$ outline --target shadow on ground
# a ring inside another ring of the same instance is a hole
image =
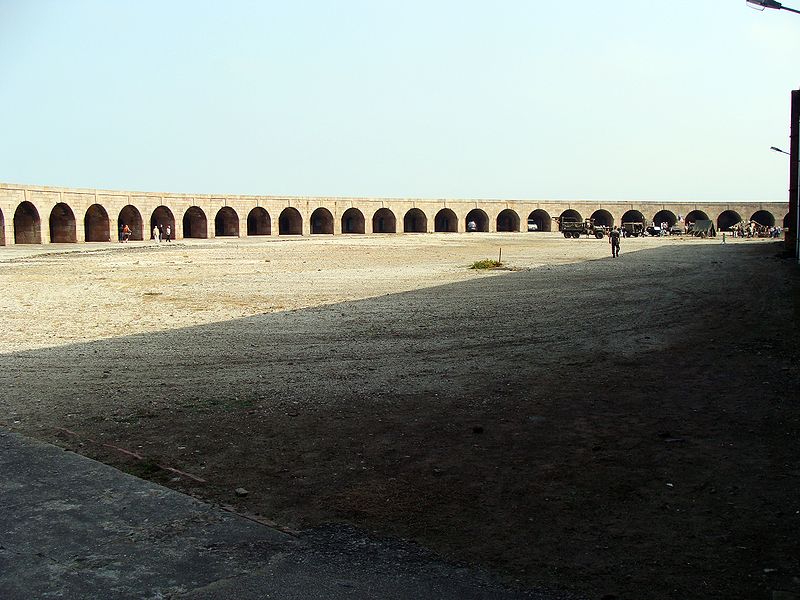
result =
[[[797,437],[800,418],[795,398],[797,270],[777,257],[778,245],[710,245],[644,250],[618,258],[551,267],[308,310],[271,314],[182,330],[159,329],[152,334],[0,356],[1,405],[8,427],[59,444],[162,483],[293,528],[308,529],[327,523],[349,523],[374,533],[411,539],[449,559],[489,567],[510,581],[617,598],[758,598],[776,589],[798,590]],[[205,480],[205,484],[165,469],[164,465]],[[239,486],[249,490],[246,498],[234,495]]]

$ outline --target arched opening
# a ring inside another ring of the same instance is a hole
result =
[[[173,214],[170,209],[165,206],[161,205],[153,211],[150,222],[150,231],[151,233],[154,227],[158,227],[159,231],[161,232],[162,240],[166,240],[168,229],[171,240],[175,238],[175,220]]]
[[[76,232],[76,223],[73,211],[66,203],[59,203],[54,206],[51,212],[49,220],[50,238],[50,243],[74,243],[77,241]]]
[[[612,228],[614,224],[612,214],[608,211],[604,209],[599,209],[592,213],[590,218],[594,220],[594,225]]]
[[[14,240],[15,244],[41,244],[41,224],[38,212],[34,206],[29,201],[24,201],[16,209],[13,222],[14,226]]]
[[[235,210],[231,207],[225,206],[218,211],[215,217],[215,237],[239,237],[239,219]]]
[[[329,210],[323,207],[319,207],[311,214],[311,234],[317,234],[332,235],[334,231],[333,222],[333,217]]]
[[[427,231],[427,218],[423,211],[416,208],[412,208],[404,215],[404,233],[423,233]]]
[[[678,220],[676,215],[672,212],[668,210],[661,210],[654,215],[653,220],[656,227],[660,227],[662,223],[666,223],[668,228],[674,226]]]
[[[708,215],[704,211],[700,210],[693,210],[686,215],[684,219],[686,226],[699,220],[709,220]]]
[[[140,212],[133,205],[126,205],[120,212],[118,218],[118,223],[120,228],[127,224],[131,232],[129,239],[137,241],[143,241],[143,221]]]
[[[292,207],[288,207],[283,210],[279,216],[279,235],[302,235],[302,218],[298,210]]]
[[[359,210],[355,208],[350,208],[342,214],[342,233],[351,234],[365,234],[365,221],[363,213]]]
[[[271,235],[271,219],[269,214],[263,207],[254,207],[249,213],[247,219],[247,236]]]
[[[208,229],[207,218],[204,212],[200,207],[192,206],[184,213],[182,221],[183,229],[183,238],[207,239],[208,235]]]
[[[457,232],[458,225],[457,224],[457,218],[454,212],[450,209],[444,208],[439,211],[435,216],[434,227],[434,232]]]
[[[561,230],[563,222],[577,222],[579,223],[583,221],[581,214],[577,211],[573,209],[567,209],[560,214],[559,221],[559,230]]]
[[[104,208],[98,204],[93,204],[87,210],[84,220],[85,242],[106,242],[110,241],[110,226],[108,214]]]
[[[391,210],[386,208],[381,208],[375,212],[372,219],[373,229],[373,233],[396,233],[396,220],[395,216]]]
[[[755,222],[760,225],[770,227],[774,227],[776,221],[774,216],[771,212],[764,210],[759,210],[752,215],[750,220]]]
[[[5,227],[4,216],[2,210],[0,210],[0,246],[5,246]]]
[[[528,231],[537,231],[550,232],[552,229],[552,218],[544,209],[537,209],[529,214],[527,222],[528,227]]]
[[[638,223],[645,224],[645,219],[644,214],[637,210],[628,210],[623,214],[621,219],[621,223]]]
[[[517,213],[510,209],[505,209],[498,214],[496,223],[498,232],[519,232],[520,228],[520,219]]]
[[[474,208],[466,215],[465,224],[466,231],[489,232],[489,219],[486,213],[482,209]]]
[[[742,220],[741,216],[736,211],[730,210],[726,210],[720,214],[717,220],[717,229],[720,231],[728,230],[732,227],[739,224]]]

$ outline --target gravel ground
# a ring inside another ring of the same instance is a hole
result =
[[[322,531],[331,524],[349,524],[374,535],[410,540],[449,560],[488,568],[513,583],[601,598],[768,598],[772,590],[800,591],[798,478],[797,346],[798,270],[780,257],[781,244],[755,240],[624,239],[621,258],[611,260],[608,243],[591,239],[566,240],[554,234],[440,234],[191,243],[63,247],[0,248],[4,325],[0,337],[0,419],[8,428],[61,444],[134,473],[293,530]],[[481,273],[467,268],[473,261],[500,254],[509,269]]]

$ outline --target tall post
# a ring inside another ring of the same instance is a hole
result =
[[[800,237],[797,232],[800,228],[800,180],[800,131],[800,89],[791,91],[790,157],[789,182],[789,228],[786,239],[786,250],[791,251],[800,263]]]

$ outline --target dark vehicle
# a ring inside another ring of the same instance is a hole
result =
[[[640,222],[629,222],[627,223],[622,223],[622,232],[625,237],[638,237],[644,235],[645,231],[644,224]]]
[[[600,239],[607,233],[605,227],[601,226],[594,226],[594,219],[584,219],[584,221],[580,221],[566,220],[555,217],[554,218],[558,223],[561,231],[565,238],[571,238],[578,239],[582,234]]]
[[[674,225],[669,228],[669,234],[672,235],[683,235],[684,231],[683,228],[677,225]]]
[[[655,226],[648,226],[645,230],[646,234],[650,236],[660,237],[660,236],[665,234],[665,231],[661,227]]]

